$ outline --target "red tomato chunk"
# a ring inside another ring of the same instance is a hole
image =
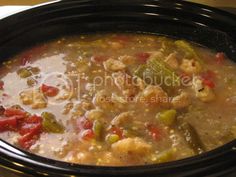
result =
[[[53,97],[57,95],[59,93],[59,89],[55,87],[51,86],[46,86],[48,85],[43,84],[41,87],[42,92],[47,96],[49,97]]]

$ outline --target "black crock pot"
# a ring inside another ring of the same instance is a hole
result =
[[[0,57],[2,61],[22,50],[36,43],[46,41],[62,35],[66,35],[82,33],[107,32],[125,32],[146,33],[166,35],[177,38],[182,38],[190,40],[215,50],[225,52],[232,60],[236,61],[236,16],[226,12],[209,7],[181,1],[173,0],[68,0],[66,1],[59,1],[38,6],[28,10],[0,20]],[[215,177],[219,176],[230,177],[236,177],[236,140],[233,141],[215,150],[193,157],[181,160],[155,165],[124,167],[105,167],[71,164],[57,161],[37,156],[16,148],[1,140],[0,141],[0,169],[1,175],[7,173],[5,177],[9,177],[14,174],[18,176],[35,176],[70,177],[74,176],[85,177],[149,177],[204,177],[208,176]]]

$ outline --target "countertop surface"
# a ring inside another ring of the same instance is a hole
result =
[[[198,3],[207,5],[215,7],[223,7],[236,8],[236,0],[185,0],[188,1]]]
[[[0,5],[33,5],[45,2],[47,2],[50,0],[0,0]]]

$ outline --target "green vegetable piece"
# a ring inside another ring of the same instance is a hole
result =
[[[180,80],[179,78],[173,70],[169,68],[165,62],[164,62],[162,58],[159,58],[155,57],[148,60],[147,63],[148,68],[150,68],[155,75],[155,76],[160,78],[160,79],[164,81],[165,86],[179,86],[180,84]],[[167,78],[169,80],[167,84],[166,82]]]
[[[43,119],[43,124],[42,122],[43,128],[43,130],[49,133],[64,133],[65,128],[64,127],[62,124],[58,123],[55,117],[52,113],[47,112],[43,112],[41,115]]]
[[[141,78],[148,84],[157,84],[161,83],[161,79],[160,77],[156,77],[154,72],[146,65],[141,65],[135,70],[134,75],[135,75]]]
[[[156,163],[162,163],[167,162],[172,160],[174,155],[176,151],[176,150],[177,149],[173,148],[162,152],[153,158],[153,161]]]
[[[112,144],[120,140],[120,139],[119,135],[115,134],[109,134],[108,136],[107,134],[106,141],[110,144]]]
[[[145,65],[140,65],[133,74],[143,79],[146,83],[154,85],[157,85],[164,84],[164,87],[175,87],[180,85],[180,80],[179,78],[173,70],[169,68],[165,62],[161,58],[153,57],[154,58],[150,58]]]
[[[175,41],[176,46],[180,49],[185,52],[187,58],[192,59],[192,58],[197,60],[200,64],[203,64],[203,62],[200,58],[197,53],[191,45],[191,44],[186,41],[182,40],[179,40]]]
[[[100,138],[101,138],[102,131],[103,127],[100,121],[96,120],[95,120],[93,124],[93,131],[95,135],[95,137],[99,139]]]
[[[147,68],[147,66],[145,65],[139,65],[137,69],[134,71],[134,75],[139,76],[137,77],[143,78],[143,73],[144,75]]]
[[[176,46],[185,52],[186,56],[191,58],[192,57],[198,57],[195,51],[189,43],[183,40],[178,40],[176,41],[175,42]]]
[[[172,123],[174,123],[177,112],[176,110],[172,109],[168,110],[166,110],[161,112],[158,114],[157,115],[158,120],[164,124],[165,125],[170,126],[174,124]]]
[[[27,85],[31,87],[35,85],[37,82],[36,80],[31,77],[27,79]]]
[[[176,46],[174,42],[175,41],[168,38],[164,37],[161,37],[157,40],[161,42],[163,52],[167,55],[173,52],[174,51],[175,51]]]
[[[34,74],[38,74],[40,71],[41,70],[37,67],[30,67],[30,71]]]
[[[179,124],[179,128],[182,132],[185,138],[185,140],[188,144],[193,150],[196,154],[200,154],[204,152],[205,152],[205,148],[197,132],[194,127],[190,124],[186,122],[182,122],[184,121],[177,123]]]
[[[25,68],[22,68],[18,70],[17,73],[21,78],[26,78],[31,76],[32,74],[29,70]]]

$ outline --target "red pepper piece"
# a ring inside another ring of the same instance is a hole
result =
[[[123,131],[118,127],[112,127],[111,130],[112,133],[118,135],[121,140],[123,137]]]
[[[3,116],[5,111],[5,108],[2,106],[0,106],[0,116]]]
[[[32,55],[31,55],[27,53],[23,55],[21,59],[21,65],[23,65],[23,66],[27,64],[28,64],[32,57]]]
[[[9,97],[9,95],[5,93],[3,93],[2,96],[5,97]]]
[[[218,52],[220,53],[217,53],[215,57],[216,59],[216,63],[220,65],[224,63],[226,57],[224,53],[222,52]]]
[[[37,56],[35,55],[39,56],[40,55],[45,51],[46,47],[45,45],[41,45],[43,46],[38,46],[31,49],[25,52],[21,55],[21,65],[25,65],[31,61],[33,56]]]
[[[42,126],[41,124],[37,124],[33,127],[28,129],[24,129],[24,132],[22,131],[23,136],[18,139],[18,143],[20,146],[21,147],[25,149],[29,149],[38,139],[42,130]]]
[[[42,117],[35,115],[33,115],[25,119],[25,123],[33,124],[38,123],[42,123]]]
[[[42,130],[42,118],[40,116],[34,115],[25,119],[25,120],[21,125],[18,131],[20,135],[23,135],[22,139],[23,142],[19,142],[23,145],[22,147],[27,149],[28,148],[32,145],[34,144],[40,134]],[[33,136],[37,137],[36,138],[36,139],[30,140],[27,139]],[[24,143],[25,142],[23,141],[28,141]],[[27,135],[30,134],[32,135]]]
[[[8,117],[16,115],[18,116],[22,116],[22,117],[26,116],[27,113],[25,111],[18,109],[12,108],[8,108],[6,109],[5,110],[4,115]]]
[[[207,70],[207,71],[201,74],[201,77],[205,79],[214,79],[215,77],[215,73],[213,71],[209,70]]]
[[[15,116],[11,116],[13,117],[1,118],[0,119],[0,132],[7,131],[13,131],[17,130],[17,117]]]
[[[93,139],[95,136],[94,132],[92,131],[94,130],[88,129],[86,131],[85,129],[82,133],[82,139],[87,140]]]
[[[201,76],[203,84],[211,88],[214,88],[215,86],[215,84],[213,80],[215,77],[215,73],[213,71],[209,70],[207,71],[206,72],[201,74]]]
[[[161,130],[157,127],[153,125],[148,125],[147,127],[149,132],[153,139],[153,140],[157,141],[161,139],[162,135],[161,137]]]
[[[149,59],[150,55],[150,54],[146,52],[143,52],[135,54],[136,58],[141,62],[139,63],[147,63],[145,62]]]
[[[4,82],[2,81],[0,81],[0,90],[3,90],[4,88]]]
[[[28,123],[23,123],[19,129],[18,131],[20,135],[24,135],[28,133],[29,133],[35,129],[35,127],[37,127],[41,126],[41,123],[30,123],[32,124]]]
[[[59,93],[59,89],[55,87],[51,86],[46,86],[48,85],[43,84],[41,87],[42,92],[47,96],[49,97],[53,97],[57,95]]]
[[[79,118],[77,121],[77,125],[79,130],[83,130],[86,129],[84,130],[88,129],[92,129],[93,125],[93,122],[88,119],[84,116],[84,117]]]
[[[215,83],[211,80],[203,79],[202,81],[204,85],[209,86],[207,87],[214,88],[215,87]]]

